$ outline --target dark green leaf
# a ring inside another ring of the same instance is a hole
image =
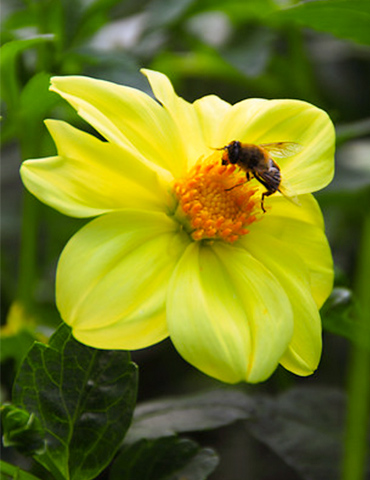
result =
[[[81,480],[93,478],[108,465],[120,444],[130,423],[136,398],[137,378],[136,366],[129,360],[128,352],[99,350],[82,345],[73,338],[69,327],[63,324],[51,338],[49,346],[36,342],[25,359],[16,379],[13,392],[13,401],[17,406],[37,415],[46,432],[46,452],[35,458],[56,475],[71,479]]]
[[[275,39],[274,33],[270,30],[260,28],[262,29],[252,29],[241,37],[237,35],[232,44],[227,46],[227,48],[222,53],[224,60],[228,62],[237,70],[238,70],[248,77],[257,77],[263,73],[271,56],[273,42]]]
[[[320,31],[330,33],[340,38],[348,39],[363,44],[370,45],[370,2],[367,0],[319,0],[302,3],[275,13],[273,17],[280,20],[293,22],[301,26],[311,28]]]
[[[3,480],[40,480],[39,478],[23,470],[16,466],[10,464],[0,459],[0,478]]]
[[[18,450],[26,455],[32,455],[43,452],[45,444],[44,439],[45,433],[38,418],[33,413],[31,414],[10,404],[2,405],[1,412],[3,431],[3,443],[5,447],[16,447]]]
[[[218,458],[214,451],[210,449],[201,449],[195,442],[188,440],[175,437],[167,437],[154,440],[141,440],[132,445],[125,447],[111,468],[110,480],[178,480],[182,479],[193,480],[204,480],[215,469],[218,463]]]
[[[353,300],[351,291],[345,288],[335,288],[321,311],[324,329],[333,333],[344,337],[358,345],[370,350],[370,327],[362,322],[360,322],[360,313],[356,305]]]
[[[89,38],[101,28],[109,22],[109,11],[116,5],[122,1],[120,0],[97,0],[87,3],[81,2],[81,6],[80,17],[76,23],[76,29],[75,36],[73,40],[75,45],[82,44],[85,40]]]
[[[152,29],[170,25],[174,23],[181,18],[195,1],[196,0],[154,0],[149,3],[147,11],[149,17],[148,24]]]
[[[254,400],[241,392],[228,390],[217,390],[196,395],[177,398],[169,398],[162,400],[154,401],[139,405],[135,410],[133,423],[124,442],[135,442],[143,438],[149,439],[172,435],[176,433],[212,429],[229,424],[238,420],[249,418],[254,408]]]
[[[340,472],[343,436],[343,428],[345,408],[345,398],[342,392],[331,389],[306,387],[293,389],[276,398],[262,397],[258,399],[258,408],[252,421],[246,423],[247,427],[256,438],[267,445],[290,466],[300,473],[303,479],[312,480],[337,480],[340,476]]]
[[[130,56],[123,52],[122,51],[118,57],[116,52],[111,52],[95,50],[92,48],[85,48],[80,50],[81,53],[84,57],[85,67],[85,71],[87,75],[102,79],[111,81],[129,86],[133,86],[143,90],[148,89],[148,85],[143,77],[139,72],[140,68],[138,64]]]
[[[167,480],[203,480],[208,478],[209,474],[213,472],[219,463],[219,459],[216,453],[212,449],[208,448],[203,448],[191,459],[185,467],[176,472],[169,476]]]

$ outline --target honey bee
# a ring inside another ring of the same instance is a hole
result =
[[[300,144],[293,142],[281,142],[261,144],[249,144],[238,141],[233,141],[219,150],[224,150],[222,158],[222,165],[235,164],[246,173],[246,181],[249,181],[253,177],[263,185],[267,190],[262,193],[261,202],[261,208],[265,213],[264,203],[264,199],[278,191],[296,203],[294,196],[282,185],[281,171],[277,163],[270,157],[281,158],[285,158],[293,155],[299,152],[303,148]],[[243,182],[225,190],[231,190],[247,182]]]

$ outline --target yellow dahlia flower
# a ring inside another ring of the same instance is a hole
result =
[[[310,193],[327,185],[333,177],[334,133],[333,125],[325,112],[303,101],[248,99],[232,105],[211,94],[190,104],[177,96],[166,75],[144,69],[157,101],[136,89],[81,76],[54,77],[51,87],[73,106],[107,141],[102,141],[61,121],[47,120],[47,126],[57,146],[58,156],[24,162],[20,170],[24,184],[37,198],[65,214],[77,217],[96,217],[73,236],[61,254],[56,276],[56,302],[64,321],[71,326],[76,339],[95,348],[138,350],[157,343],[169,336],[179,353],[189,362],[208,375],[229,383],[242,381],[259,382],[269,378],[279,363],[297,375],[309,375],[316,369],[321,353],[321,326],[319,309],[332,290],[333,268],[320,209]],[[236,164],[221,165],[226,151],[221,149],[234,140],[256,145],[277,142],[294,142],[302,147],[298,153],[276,161],[281,172],[281,178],[297,196],[299,204],[291,202],[277,191],[264,199],[265,214],[261,207],[261,195],[266,189],[255,177],[246,182],[246,175]]]

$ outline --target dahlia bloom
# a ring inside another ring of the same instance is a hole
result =
[[[81,76],[53,77],[51,88],[71,104],[82,118],[92,125],[106,141],[79,130],[62,121],[48,120],[46,124],[56,144],[58,156],[25,161],[20,169],[23,183],[38,199],[65,214],[76,217],[96,217],[71,238],[60,257],[56,279],[56,301],[63,320],[72,327],[75,338],[84,344],[103,349],[141,349],[157,343],[169,336],[182,357],[203,372],[224,382],[259,382],[268,378],[279,364],[298,375],[310,375],[317,367],[321,353],[321,325],[319,309],[332,290],[333,266],[320,209],[311,193],[326,186],[332,179],[334,167],[334,128],[326,113],[310,104],[295,100],[248,99],[232,105],[211,94],[190,103],[177,96],[168,78],[155,71],[144,70],[157,100],[136,89]],[[236,165],[222,165],[223,147],[235,140],[255,145],[276,142],[294,142],[302,146],[299,153],[277,160],[282,179],[297,196],[298,204],[291,202],[278,191],[264,199],[265,214],[261,207],[261,195],[267,189],[253,177],[246,182],[246,174]]]

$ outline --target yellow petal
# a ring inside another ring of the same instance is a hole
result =
[[[224,140],[225,144],[233,140],[254,144],[258,144],[289,141],[298,143],[303,147],[301,151],[293,156],[275,160],[282,170],[282,181],[288,182],[291,187],[298,195],[318,190],[324,187],[332,180],[334,172],[334,150],[335,134],[333,125],[327,114],[322,110],[306,102],[295,100],[271,100],[249,99],[233,106],[226,114],[220,128],[226,137]]]
[[[218,97],[214,95],[209,95],[196,100],[193,104],[198,117],[200,126],[206,146],[210,147],[210,149],[221,148],[226,144],[220,143],[220,137],[222,140],[223,133],[220,129],[221,122],[226,113],[232,108],[230,104],[222,100]]]
[[[172,198],[165,187],[166,181],[164,177],[159,178],[158,174],[151,170],[144,164],[130,151],[117,145],[102,141],[63,122],[48,120],[47,126],[57,146],[59,156],[25,161],[21,168],[21,177],[27,189],[42,201],[65,214],[78,217],[87,217],[122,208],[133,208],[164,211],[170,205]]]
[[[58,308],[64,321],[72,326],[74,336],[81,342],[97,348],[120,349],[139,349],[156,343],[168,336],[165,315],[165,303],[168,281],[179,258],[186,247],[187,238],[178,233],[178,225],[164,214],[136,211],[110,213],[97,218],[80,230],[69,242],[63,251],[58,265],[56,283],[56,299]]]
[[[168,78],[163,74],[152,70],[142,69],[141,71],[146,75],[156,98],[159,100],[169,114],[177,128],[177,134],[181,137],[184,150],[186,154],[189,166],[193,165],[202,155],[207,155],[210,151],[205,142],[197,113],[193,105],[176,95],[172,85]]]
[[[310,278],[311,293],[319,309],[331,293],[333,285],[333,262],[329,245],[325,234],[322,215],[320,208],[312,195],[304,195],[299,197],[300,206],[294,205],[283,197],[271,196],[271,209],[262,218],[260,222],[256,222],[251,225],[248,238],[252,243],[254,233],[267,233],[288,245],[292,252],[300,257],[306,265]]]
[[[177,133],[176,127],[168,113],[153,99],[139,90],[92,78],[76,76],[67,76],[63,77],[52,77],[50,89],[57,92],[75,108],[79,114],[110,142],[131,149],[134,154],[139,154],[153,164],[166,169],[176,176],[182,172],[186,161],[180,138]]]
[[[278,280],[289,298],[292,307],[294,318],[294,327],[293,336],[288,348],[280,362],[284,367],[296,374],[305,376],[311,374],[317,368],[321,354],[321,322],[317,307],[310,291],[309,275],[305,263],[295,252],[291,247],[291,243],[285,243],[268,233],[260,232],[244,237],[240,243],[259,261],[265,265]]]
[[[257,382],[262,381],[272,374],[291,339],[293,327],[290,305],[282,287],[266,268],[245,250],[221,243],[216,241],[212,247],[196,243],[190,244],[177,266],[170,283],[167,302],[168,326],[171,338],[180,354],[189,362],[205,373],[218,379],[230,383],[242,381]]]
[[[264,105],[269,102],[264,99],[256,99],[247,99],[239,102],[232,106],[225,114],[220,124],[220,132],[223,136],[219,139],[222,144],[218,146],[220,147],[224,146],[234,140],[237,140],[249,143],[256,143],[253,138],[246,134],[249,125],[253,123],[254,119],[258,115],[260,111],[265,109]]]

